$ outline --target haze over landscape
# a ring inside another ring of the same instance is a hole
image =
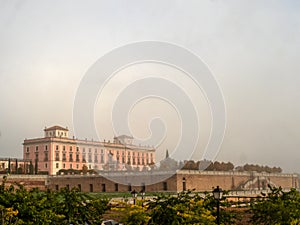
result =
[[[286,172],[300,172],[300,131],[300,106],[299,102],[300,70],[300,3],[296,1],[187,1],[112,2],[106,1],[12,1],[0,0],[0,148],[0,157],[22,157],[22,143],[25,138],[41,137],[44,127],[55,125],[68,126],[72,135],[76,135],[73,129],[73,104],[80,83],[91,66],[100,58],[113,49],[135,42],[153,40],[175,44],[192,51],[209,67],[220,87],[225,101],[227,122],[225,135],[216,160],[233,162],[236,166],[248,163],[275,166],[280,166]],[[207,141],[211,124],[211,120],[205,95],[198,90],[189,79],[182,78],[183,72],[157,64],[146,63],[131,66],[119,71],[98,97],[104,97],[95,104],[95,123],[101,134],[101,139],[111,140],[117,131],[112,128],[110,117],[110,110],[119,91],[141,76],[145,77],[151,74],[182,85],[184,90],[190,91],[189,95],[199,114],[200,142],[191,159],[200,160]],[[147,139],[151,134],[148,125],[153,118],[162,117],[166,133],[158,153],[158,157],[163,157],[166,149],[173,150],[180,135],[180,115],[170,105],[158,98],[143,101],[132,109],[128,119],[135,137]],[[153,127],[152,133],[161,130],[159,125]]]

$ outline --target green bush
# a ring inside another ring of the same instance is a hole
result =
[[[287,225],[300,224],[300,194],[296,189],[292,189],[288,192],[284,192],[281,187],[276,188],[269,186],[271,192],[266,195],[262,194],[262,200],[251,203],[251,212],[253,215],[251,219],[255,224],[276,225]]]
[[[0,186],[0,219],[3,225],[8,224],[48,225],[53,224],[69,225],[70,224],[83,224],[86,222],[90,224],[100,224],[102,220],[101,216],[108,208],[108,199],[104,198],[94,198],[75,189],[70,190],[66,188],[56,192],[50,190],[42,191],[38,189],[26,190],[23,185],[18,184],[6,187],[6,177],[4,177],[1,185]]]

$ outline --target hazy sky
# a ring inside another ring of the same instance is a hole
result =
[[[292,1],[261,0],[197,1],[75,1],[32,0],[26,1],[0,0],[0,101],[1,105],[0,116],[0,156],[22,157],[22,143],[25,138],[39,137],[43,135],[42,128],[57,124],[73,129],[72,119],[74,98],[81,80],[86,72],[101,56],[115,48],[137,41],[156,40],[177,44],[194,52],[205,62],[213,73],[223,92],[227,113],[227,126],[225,136],[217,160],[230,161],[237,165],[247,162],[281,167],[287,172],[300,172],[300,101],[300,2],[296,0]],[[111,139],[114,133],[104,126],[102,132],[104,138]],[[164,148],[172,149],[172,139],[178,136],[177,132],[169,136],[169,143],[165,143]],[[166,107],[156,102],[172,118],[178,117]],[[129,68],[126,74],[138,74],[142,70]],[[133,111],[133,115],[138,115],[138,107]],[[137,129],[144,130],[142,122]],[[154,116],[160,114],[152,109]],[[131,81],[127,76],[124,83]],[[195,159],[201,157],[195,153]]]

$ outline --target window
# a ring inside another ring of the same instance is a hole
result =
[[[63,146],[63,151],[65,151],[65,146]]]
[[[36,153],[38,150],[38,146],[36,146]]]
[[[66,187],[69,191],[70,188],[70,185],[68,184],[67,183]]]
[[[48,161],[48,152],[45,152],[44,155],[44,161]]]
[[[106,187],[105,183],[102,183],[102,192],[106,192]]]
[[[82,156],[82,161],[85,162],[86,162],[86,155],[84,153]]]
[[[76,164],[76,169],[79,169],[79,164]]]
[[[58,170],[59,166],[59,163],[56,163],[56,167]]]
[[[144,193],[146,190],[146,188],[145,183],[141,183],[141,188]]]
[[[72,162],[73,160],[73,153],[69,153],[69,161]]]
[[[167,186],[167,182],[163,182],[163,190],[166,191],[167,191],[168,187]]]
[[[97,148],[95,148],[95,154],[97,154]]]
[[[72,169],[72,164],[70,164],[70,169]]]
[[[118,192],[118,184],[116,182],[114,186],[115,186],[115,191]]]
[[[79,147],[76,147],[76,151],[79,152]]]
[[[183,191],[186,191],[186,179],[184,178],[182,179]]]
[[[97,155],[94,155],[94,162],[97,163],[98,163],[98,159]]]
[[[66,167],[64,162],[63,167],[64,170]]]
[[[72,146],[70,146],[70,151],[72,151]]]
[[[62,160],[65,161],[66,161],[66,153],[63,153],[63,157]]]
[[[85,148],[83,148],[83,153],[85,153]]]
[[[55,185],[55,188],[57,192],[59,189],[59,185]]]
[[[27,147],[26,150],[27,154],[29,151],[29,147]]]
[[[48,163],[45,163],[45,167],[46,169],[48,165],[46,164]]]
[[[81,184],[78,184],[78,189],[81,193]]]
[[[55,156],[55,160],[57,161],[61,160],[59,158],[59,152],[56,152]]]
[[[89,153],[91,153],[91,148],[89,148]]]
[[[89,191],[92,192],[93,192],[93,184],[90,184],[89,187]]]
[[[80,162],[79,153],[77,153],[76,156],[76,162]]]
[[[104,155],[101,155],[101,163],[104,163]]]
[[[89,154],[89,160],[88,158],[89,162],[92,162],[92,154]]]
[[[48,149],[48,146],[46,144],[45,146],[45,151],[49,150]]]
[[[132,191],[132,187],[130,183],[128,185],[128,191]]]
[[[57,144],[56,146],[56,150],[58,151],[59,150],[59,146]]]

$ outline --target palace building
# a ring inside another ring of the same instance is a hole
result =
[[[135,170],[139,171],[144,170],[148,170],[155,162],[155,150],[153,147],[137,145],[133,144],[133,137],[125,135],[114,137],[113,141],[106,141],[80,140],[74,137],[69,139],[68,129],[60,126],[53,126],[44,129],[44,137],[41,138],[25,139],[23,145],[23,154],[24,160],[31,161],[34,168],[35,173],[43,173],[51,175],[55,175],[61,170],[82,170],[85,168],[89,170],[112,171],[118,171]]]

